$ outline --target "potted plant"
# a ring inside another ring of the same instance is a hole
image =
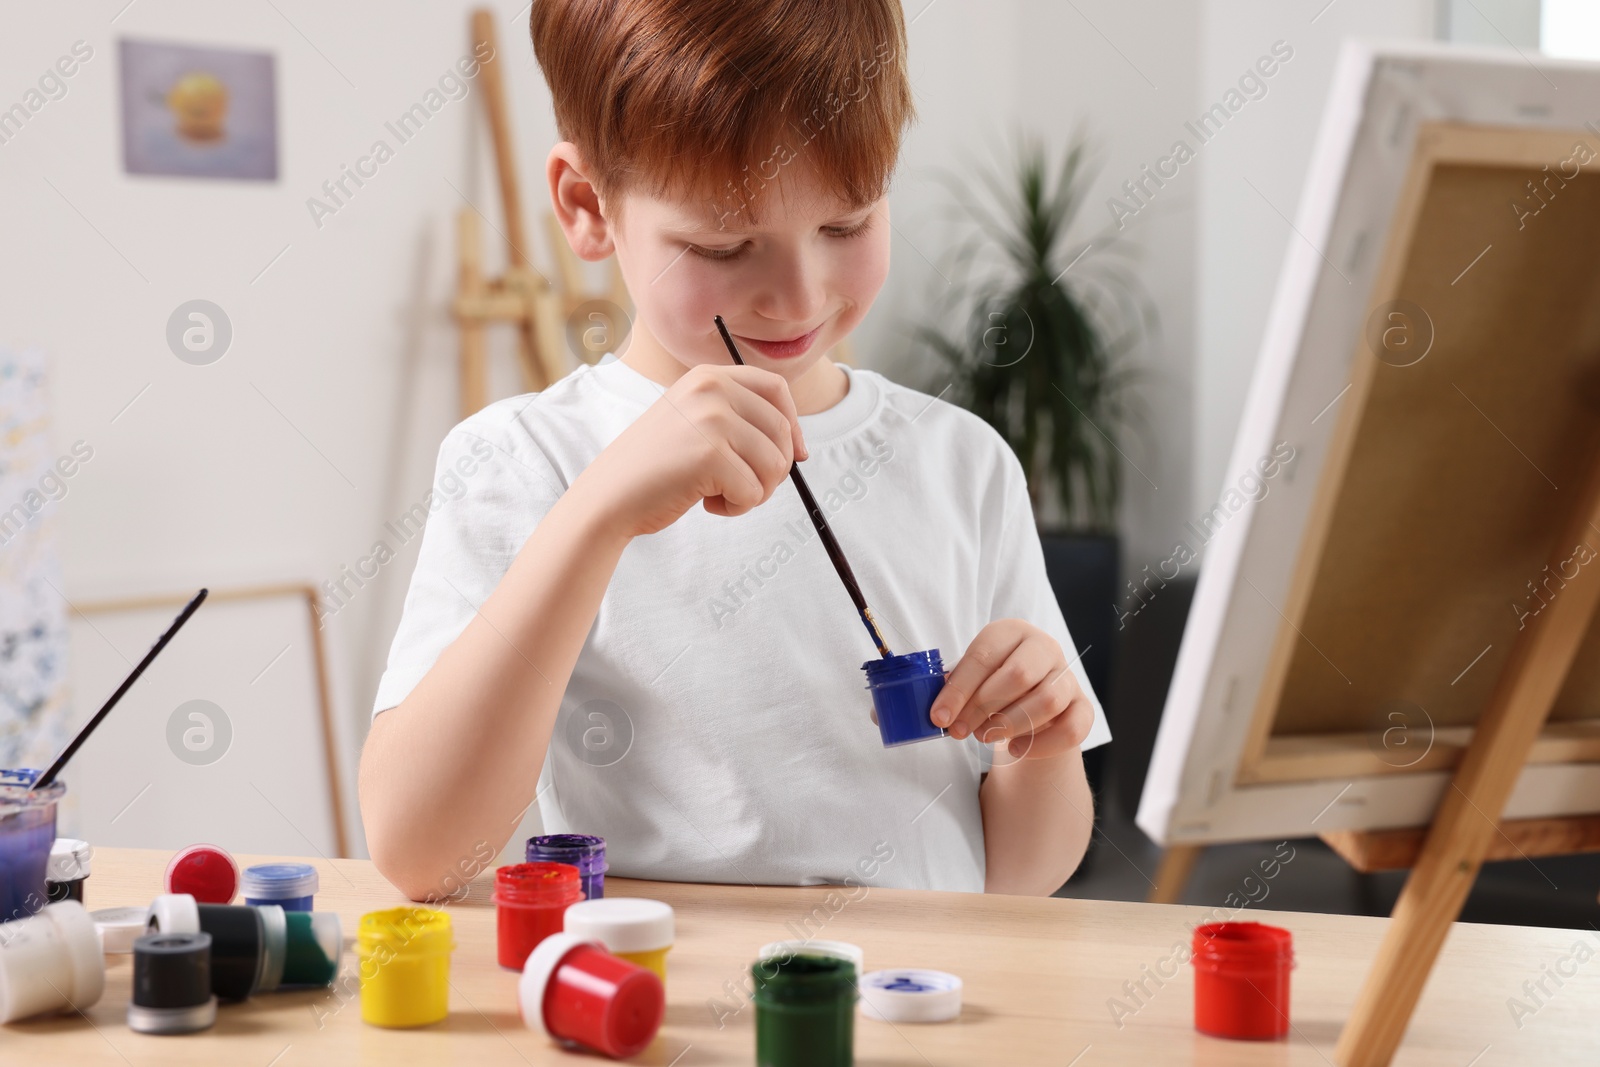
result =
[[[1123,441],[1137,414],[1128,387],[1135,375],[1125,360],[1155,326],[1153,307],[1131,271],[1131,251],[1112,229],[1075,241],[1070,236],[1093,176],[1086,139],[1075,135],[1054,171],[1041,143],[1022,137],[1010,171],[979,169],[979,189],[946,175],[961,225],[971,231],[951,252],[950,287],[939,302],[961,316],[955,337],[936,324],[920,326],[913,335],[942,358],[944,373],[932,384],[992,426],[1016,453],[1027,477],[1050,580],[1091,682],[1110,716],[1110,671],[1115,640],[1121,552],[1116,522],[1122,487]],[[1104,748],[1085,754],[1098,793]]]

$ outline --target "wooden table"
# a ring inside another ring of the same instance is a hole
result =
[[[1237,1043],[1202,1037],[1191,1029],[1193,969],[1186,965],[1160,987],[1146,977],[1151,995],[1135,1013],[1113,1022],[1111,998],[1133,1007],[1123,986],[1159,966],[1206,908],[873,889],[713,886],[608,879],[607,896],[653,896],[675,906],[679,939],[669,959],[667,1018],[653,1046],[632,1062],[682,1066],[753,1063],[753,1010],[739,990],[761,944],[789,937],[811,915],[813,936],[851,941],[865,949],[867,969],[916,965],[954,972],[966,982],[963,1015],[955,1023],[897,1026],[857,1017],[856,1063],[965,1067],[1004,1065],[1205,1064],[1331,1064],[1333,1045],[1379,943],[1385,919],[1265,912],[1240,914],[1291,928],[1299,961],[1293,977],[1292,1033],[1285,1043]],[[496,966],[489,871],[477,878],[466,901],[450,906],[457,945],[452,964],[451,1015],[441,1023],[415,1031],[384,1030],[361,1023],[351,939],[361,913],[406,902],[365,860],[310,860],[321,872],[317,908],[340,913],[348,945],[335,989],[271,994],[221,1008],[215,1028],[197,1035],[162,1037],[133,1033],[125,1025],[132,957],[112,956],[104,997],[84,1013],[0,1026],[0,1064],[126,1065],[208,1063],[268,1067],[339,1063],[512,1065],[604,1062],[563,1052],[521,1023],[515,1000],[516,975]],[[1600,933],[1456,924],[1395,1063],[1452,1067],[1595,1062],[1600,1056]],[[149,850],[100,849],[87,885],[87,906],[143,905],[159,892],[168,854]],[[1536,1008],[1521,984],[1538,980],[1581,940],[1595,949],[1596,959],[1561,964],[1567,975]],[[1535,1011],[1514,1019],[1507,1001],[1514,996]],[[721,1003],[727,1013],[719,1030],[711,1005]]]

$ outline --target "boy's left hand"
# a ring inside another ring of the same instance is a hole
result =
[[[1079,685],[1057,640],[1037,627],[1020,619],[1001,619],[984,626],[951,672],[931,709],[932,721],[958,739],[973,735],[983,743],[1009,742],[1007,750],[1014,759],[1055,757],[1081,744],[1093,726],[1093,708]]]

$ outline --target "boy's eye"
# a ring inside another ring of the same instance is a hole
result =
[[[871,225],[873,216],[869,214],[866,219],[850,227],[824,227],[824,232],[830,236],[842,238],[861,236],[867,233]]]
[[[745,242],[739,245],[724,249],[707,248],[691,244],[687,245],[688,251],[703,259],[720,262],[725,262],[743,258],[749,251],[751,243]],[[870,214],[866,220],[849,227],[823,227],[822,231],[830,237],[843,238],[862,236],[870,229],[872,218]]]
[[[741,258],[748,252],[749,243],[745,242],[740,245],[725,249],[713,249],[705,248],[691,244],[687,246],[689,251],[701,258],[714,261],[729,261]]]

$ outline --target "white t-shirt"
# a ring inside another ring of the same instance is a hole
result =
[[[972,740],[936,739],[885,750],[873,723],[862,664],[878,655],[792,484],[784,484],[765,504],[735,519],[711,515],[697,505],[664,531],[634,539],[623,552],[565,692],[537,788],[545,830],[604,836],[611,873],[626,877],[720,883],[873,885],[982,892],[986,867],[978,788],[989,750]],[[1096,713],[1085,748],[1108,742],[1111,735],[1051,590],[1020,464],[999,435],[971,413],[865,370],[848,368],[849,392],[834,408],[799,419],[811,456],[801,465],[893,654],[939,648],[947,672],[986,623],[1011,616],[1032,622],[1059,641]],[[429,517],[399,627],[377,692],[374,715],[401,702],[485,601],[554,499],[665,389],[614,358],[583,367],[543,391],[496,402],[454,427],[440,447],[437,484],[448,500]]]

